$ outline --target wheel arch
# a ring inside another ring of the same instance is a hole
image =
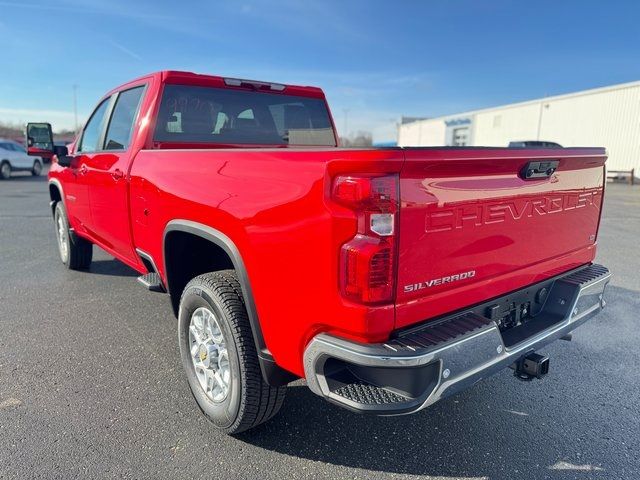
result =
[[[233,268],[236,272],[242,291],[263,377],[267,383],[273,386],[285,385],[297,377],[277,366],[265,343],[257,312],[251,287],[246,268],[241,253],[233,241],[224,233],[209,226],[188,220],[177,219],[169,222],[164,230],[162,250],[163,262],[167,291],[169,292],[174,313],[177,318],[179,307],[180,298],[185,285],[190,279],[185,281],[185,276],[176,271],[176,262],[172,262],[169,256],[177,235],[189,235],[203,240],[211,244],[215,253],[227,255],[228,263],[222,258],[217,258],[218,270]],[[190,278],[205,272],[201,271]]]
[[[59,181],[55,179],[50,179],[48,187],[49,187],[50,203],[50,207],[53,215],[55,211],[55,206],[57,202],[64,202],[64,198],[62,185]]]

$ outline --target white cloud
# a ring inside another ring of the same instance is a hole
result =
[[[124,53],[130,57],[140,61],[142,60],[141,56],[129,49],[119,43],[118,43],[111,39],[108,39],[109,43],[119,50]]]

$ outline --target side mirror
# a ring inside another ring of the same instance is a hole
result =
[[[65,167],[69,167],[73,159],[74,158],[68,155],[68,148],[65,146],[54,146],[54,150],[53,154],[57,157],[57,161],[60,166]]]
[[[51,158],[54,153],[53,135],[50,123],[28,123],[26,127],[26,142],[28,155],[39,156],[46,158]]]

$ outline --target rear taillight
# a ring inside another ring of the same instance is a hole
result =
[[[339,176],[333,182],[332,199],[355,212],[357,220],[357,234],[342,246],[340,255],[340,287],[343,295],[352,300],[367,304],[391,302],[394,298],[395,286],[395,268],[397,241],[398,203],[398,175],[390,175],[375,177],[353,175],[355,176]]]

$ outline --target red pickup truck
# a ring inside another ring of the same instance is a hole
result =
[[[593,263],[604,191],[606,151],[601,148],[424,148],[340,149],[335,126],[321,89],[170,71],[163,71],[139,78],[111,91],[101,100],[74,143],[67,148],[52,146],[49,124],[28,124],[27,137],[30,153],[55,157],[49,173],[49,189],[61,261],[70,269],[89,269],[95,244],[142,274],[139,280],[152,291],[168,292],[178,324],[181,359],[195,400],[208,419],[228,433],[242,432],[271,418],[282,405],[287,383],[302,377],[313,392],[352,411],[388,415],[416,412],[509,366],[520,379],[540,378],[548,372],[549,362],[537,349],[568,334],[602,309],[609,270]]]

